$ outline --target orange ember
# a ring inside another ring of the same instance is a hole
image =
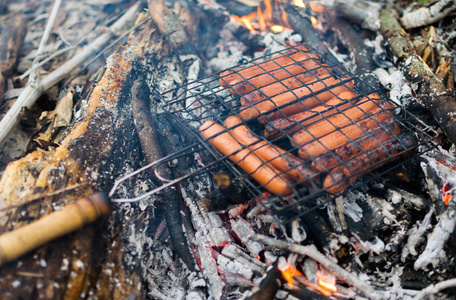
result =
[[[445,205],[449,205],[448,204],[451,200],[451,193],[448,192],[452,189],[453,189],[453,185],[449,183],[447,183],[443,186],[442,191],[444,199]]]

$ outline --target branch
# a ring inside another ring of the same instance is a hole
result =
[[[374,290],[371,286],[361,280],[353,274],[347,271],[326,257],[317,250],[315,246],[305,246],[278,240],[262,235],[257,234],[251,237],[252,239],[268,245],[310,257],[331,271],[335,276],[351,285],[357,289],[359,293],[370,299],[383,299],[382,295]]]
[[[138,3],[133,6],[117,21],[95,40],[80,52],[40,81],[40,79],[33,83],[28,83],[21,94],[4,117],[0,122],[0,145],[4,144],[8,136],[14,128],[19,122],[23,114],[23,108],[30,108],[36,101],[40,97],[42,93],[57,83],[68,75],[68,73],[79,67],[84,62],[89,58],[99,52],[112,38],[118,34],[126,24],[134,20],[140,4]]]
[[[456,287],[456,279],[452,279],[444,281],[443,281],[436,284],[435,285],[433,284],[429,286],[424,289],[411,300],[419,300],[424,299],[429,296],[432,295],[436,294],[445,289],[452,287]]]
[[[412,43],[408,35],[399,23],[397,19],[396,12],[392,9],[385,9],[380,14],[380,18],[382,26],[380,30],[383,36],[389,39],[390,45],[394,53],[397,58],[407,80],[416,86],[415,90],[417,97],[421,99],[433,115],[435,119],[444,130],[451,141],[456,144],[456,102],[451,93],[436,76],[429,67],[416,52]]]

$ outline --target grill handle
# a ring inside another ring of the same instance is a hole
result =
[[[0,266],[7,262],[11,262],[26,253],[52,240],[67,234],[76,230],[87,224],[94,222],[99,217],[109,214],[111,211],[111,204],[109,199],[104,193],[98,192],[86,198],[79,199],[75,203],[65,206],[62,210],[54,212],[40,219],[11,232],[8,232],[0,236]]]

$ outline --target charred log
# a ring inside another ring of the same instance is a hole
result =
[[[254,289],[254,294],[246,298],[246,300],[271,300],[275,299],[276,294],[278,290],[282,284],[283,278],[281,271],[274,266],[269,269],[265,278],[263,279],[258,287]]]
[[[150,98],[149,89],[144,79],[140,76],[133,85],[132,90],[132,109],[136,127],[142,150],[148,164],[152,163],[164,156],[162,151],[162,145],[167,143],[169,141],[162,140],[162,144],[160,144],[155,123],[150,113]],[[187,240],[182,229],[181,204],[179,192],[177,186],[171,186],[163,191],[162,196],[164,200],[165,207],[165,216],[168,229],[174,248],[178,255],[182,259],[189,269],[194,270],[194,261],[189,248]],[[174,173],[164,164],[157,165],[157,173],[162,177],[169,179],[173,179]],[[160,184],[159,178],[155,178],[155,183]],[[165,151],[170,149],[164,146]],[[174,152],[164,152],[169,154]]]

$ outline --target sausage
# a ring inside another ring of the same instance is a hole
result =
[[[266,163],[255,154],[247,147],[244,147],[232,137],[226,128],[212,121],[206,121],[199,129],[202,135],[219,151],[224,155],[227,155],[229,159],[235,163],[261,185],[270,192],[274,194],[286,196],[291,194],[291,184],[278,170]]]
[[[346,114],[350,120],[348,123],[337,123],[335,131],[322,136],[315,140],[306,144],[303,144],[299,150],[299,156],[304,159],[308,159],[310,157],[316,157],[330,150],[332,150],[344,144],[350,140],[353,140],[365,134],[370,129],[378,128],[387,118],[391,118],[391,112],[384,110],[390,108],[390,104],[386,102],[380,107],[375,107],[369,111],[369,116],[366,118],[360,114],[363,118],[358,121],[355,120],[351,113],[347,109]]]
[[[360,177],[367,173],[388,163],[396,160],[401,157],[400,153],[404,152],[402,156],[408,153],[417,145],[417,141],[413,134],[410,133],[402,135],[397,139],[388,142],[380,146],[370,149],[368,152],[352,158],[345,163],[345,165],[334,168],[326,177],[323,184],[324,188],[331,194],[336,194],[341,192]]]
[[[296,132],[298,130],[303,127],[321,120],[323,116],[326,117],[333,115],[341,111],[343,111],[354,105],[355,101],[353,100],[356,96],[355,92],[349,91],[341,93],[330,100],[329,101],[310,110],[301,112],[287,117],[283,117],[266,123],[265,130],[265,136],[271,139],[278,138],[283,132],[290,133]],[[351,99],[353,101],[343,101]]]
[[[313,78],[316,78],[311,74],[320,74],[329,73],[330,69],[328,69],[318,61],[310,59],[309,60],[301,61],[294,64],[282,67],[272,71],[259,74],[247,79],[239,79],[234,81],[228,86],[230,93],[236,96],[239,95],[244,95],[258,89],[269,86],[272,84],[277,83],[286,79],[290,79],[294,76],[301,75]],[[302,87],[302,84],[298,85]]]
[[[276,119],[285,115],[289,116],[293,114],[313,108],[326,102],[337,95],[345,91],[351,91],[354,86],[353,81],[342,82],[347,79],[338,79],[331,77],[321,81],[289,91],[257,103],[253,107],[251,106],[241,110],[239,113],[244,120],[250,119],[266,113],[278,108],[280,110],[263,116],[259,120],[263,119],[263,122],[265,122]]]
[[[348,109],[341,113],[330,116],[327,118],[311,125],[299,131],[292,135],[291,141],[294,146],[302,146],[326,135],[332,132],[367,116],[370,111],[376,107],[379,107],[378,95],[374,94],[367,97],[363,97],[357,106]],[[305,159],[310,158],[303,153]]]
[[[246,94],[240,98],[241,105],[245,106],[253,104],[262,100],[268,97],[272,97],[282,93],[302,86],[316,81],[317,80],[326,78],[330,76],[330,71],[326,68],[318,68],[294,76],[292,75],[280,81],[275,81],[271,84],[265,85],[265,81],[256,82],[260,80],[254,80],[258,78],[254,78],[248,82],[257,89]]]
[[[269,72],[288,66],[296,64],[298,62],[317,60],[320,60],[317,54],[310,52],[308,48],[304,46],[302,46],[285,53],[278,54],[263,62],[259,64],[242,68],[232,70],[228,70],[220,74],[219,82],[222,87],[226,87],[234,85],[234,83],[238,83],[264,73]]]
[[[310,167],[304,165],[304,162],[295,156],[278,147],[260,139],[244,125],[242,124],[242,120],[236,116],[230,116],[225,121],[225,125],[236,140],[244,146],[248,147],[264,161],[271,164],[274,167],[283,172],[291,179],[296,182],[305,186],[309,186],[317,180],[316,174],[317,172]]]
[[[341,162],[344,162],[372,148],[379,146],[384,143],[390,141],[401,132],[400,124],[392,118],[387,118],[384,123],[384,128],[378,128],[366,130],[367,134],[353,141],[340,146],[333,151],[324,153],[316,158],[312,162],[312,166],[319,171],[327,171]]]

